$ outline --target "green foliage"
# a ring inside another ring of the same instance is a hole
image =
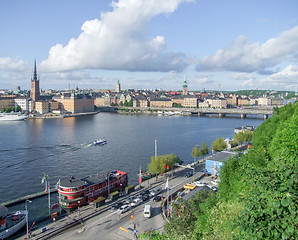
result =
[[[127,107],[128,106],[128,102],[129,101],[125,100],[124,105],[125,106]]]
[[[251,141],[252,141],[253,133],[252,131],[246,131],[244,132],[240,132],[234,135],[234,138],[235,142],[240,143],[247,143]]]
[[[152,173],[153,174],[158,174],[163,173],[167,170],[172,168],[175,163],[181,163],[181,160],[174,154],[168,154],[170,155],[165,155],[157,156],[157,158],[156,159],[153,155],[151,158],[151,161],[149,165],[148,166],[148,172]]]
[[[187,211],[173,216],[169,224],[165,226],[165,239],[271,239],[298,239],[297,223],[298,161],[298,102],[279,109],[274,116],[257,128],[253,136],[253,147],[248,152],[240,157],[236,156],[228,160],[221,168],[219,189],[216,196],[210,196],[203,202],[193,202],[184,203]],[[189,226],[188,231],[183,230]]]
[[[128,107],[133,107],[133,100],[130,100],[128,103]]]
[[[222,151],[227,148],[227,145],[223,138],[217,138],[212,144],[211,149],[218,152]]]
[[[120,106],[123,106],[124,105],[122,101],[120,101]]]
[[[191,154],[194,159],[195,162],[196,160],[196,158],[202,156],[202,152],[199,148],[197,144],[192,150],[192,153]]]

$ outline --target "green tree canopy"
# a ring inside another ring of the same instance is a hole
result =
[[[192,150],[192,153],[191,154],[194,159],[195,162],[196,160],[196,158],[202,156],[202,152],[199,148],[197,144]]]
[[[174,154],[169,154],[167,155],[156,156],[158,157],[156,159],[155,156],[153,156],[151,157],[151,161],[149,165],[148,166],[148,172],[152,173],[153,174],[158,174],[166,172],[167,170],[172,168],[175,163],[181,163],[182,161]]]
[[[213,148],[211,149],[218,152],[222,151],[227,148],[227,145],[223,138],[217,138],[212,144],[211,148]]]

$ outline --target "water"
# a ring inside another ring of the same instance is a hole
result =
[[[264,120],[260,118],[229,118],[182,116],[171,116],[124,115],[111,113],[102,113],[95,115],[61,119],[39,119],[17,122],[0,122],[0,203],[23,196],[44,190],[44,185],[40,183],[44,173],[48,174],[52,188],[56,184],[59,178],[70,176],[83,177],[95,173],[104,173],[116,169],[129,173],[129,184],[137,184],[137,175],[140,165],[144,171],[154,153],[154,139],[156,138],[158,142],[157,150],[159,155],[174,153],[186,163],[192,162],[191,151],[195,145],[200,145],[204,140],[209,148],[216,137],[234,137],[234,128],[247,125],[259,126]],[[27,205],[33,219],[40,215],[47,215],[47,198],[34,199],[32,203]],[[100,138],[106,139],[108,143],[102,146],[91,146],[91,142]],[[11,209],[24,209],[24,203],[20,206],[15,206]],[[57,202],[57,197],[52,195],[52,202]]]

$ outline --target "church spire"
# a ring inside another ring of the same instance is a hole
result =
[[[34,67],[34,72],[33,77],[33,81],[37,81],[37,75],[36,64],[36,60],[35,58]]]

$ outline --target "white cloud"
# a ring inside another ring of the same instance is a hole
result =
[[[236,73],[231,75],[231,78],[237,80],[247,80],[252,78],[252,74],[245,73],[241,72],[243,73]]]
[[[270,82],[281,83],[295,83],[295,81],[297,85],[298,81],[298,65],[294,66],[295,65],[289,65],[283,70],[270,76],[269,79]]]
[[[170,14],[175,11],[180,4],[189,0],[169,0],[165,1],[155,0],[146,1],[132,0],[120,0],[111,4],[113,11],[102,13],[100,20],[96,19],[85,22],[81,28],[82,32],[77,39],[72,38],[65,47],[60,44],[55,45],[50,49],[48,58],[41,63],[41,70],[46,71],[64,71],[89,68],[94,69],[137,71],[158,71],[162,72],[171,70],[182,71],[186,66],[184,53],[176,53],[166,52],[166,42],[163,36],[156,36],[150,39],[147,29],[147,25],[154,16],[161,14]]]
[[[262,71],[269,67],[275,66],[285,60],[298,53],[298,26],[283,32],[275,38],[268,39],[264,44],[254,43],[250,42],[245,36],[239,36],[228,46],[223,49],[218,50],[214,56],[207,56],[203,58],[197,66],[195,70],[202,71],[225,71],[248,72]]]
[[[277,73],[271,75],[265,78],[262,78],[252,77],[245,79],[241,79],[244,80],[240,85],[240,86],[245,87],[256,87],[266,89],[270,86],[270,87],[274,87],[282,90],[287,88],[288,85],[294,86],[298,84],[298,66],[293,65],[289,65],[281,71]]]
[[[28,70],[28,63],[22,60],[12,59],[9,57],[5,57],[7,58],[0,58],[0,70],[6,71],[19,72]]]

